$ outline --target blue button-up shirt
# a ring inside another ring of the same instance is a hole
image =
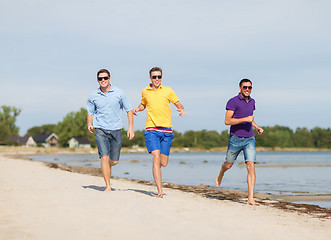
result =
[[[123,114],[122,112],[124,108],[127,113],[133,109],[124,91],[112,85],[111,84],[111,89],[107,93],[103,93],[99,88],[92,93],[87,102],[87,113],[90,115],[94,115],[93,120],[93,128],[101,128],[107,130],[117,130],[123,128],[122,118]]]

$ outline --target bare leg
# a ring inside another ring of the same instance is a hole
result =
[[[233,163],[224,162],[222,165],[221,169],[218,175],[215,180],[215,184],[217,187],[220,186],[223,177],[225,172],[230,169],[233,165]]]
[[[162,181],[161,166],[165,167],[166,165],[167,167],[168,160],[168,156],[164,155],[160,153],[160,150],[154,150],[153,152],[152,150],[153,162],[153,167],[152,169],[154,180],[156,184],[158,192],[158,197],[161,198],[165,195],[164,194],[162,188]]]
[[[110,179],[111,175],[111,167],[116,165],[118,162],[119,161],[114,161],[110,160],[109,156],[102,156],[101,159],[101,168],[103,175],[104,180],[106,184],[106,187],[105,192],[111,191]]]
[[[255,171],[255,163],[252,161],[247,161],[246,164],[247,171],[247,175],[248,193],[248,204],[253,205],[259,205],[259,203],[254,201],[254,189],[256,176]]]

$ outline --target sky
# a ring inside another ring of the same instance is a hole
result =
[[[331,128],[330,92],[331,88],[331,1],[327,0],[191,0],[145,1],[131,0],[124,1],[102,0],[60,0],[54,1],[32,0],[0,0],[0,105],[14,106],[22,110],[15,123],[20,129],[20,135],[24,135],[29,128],[46,124],[57,124],[68,114],[86,107],[86,102],[92,91],[98,87],[96,72],[102,68],[110,69],[112,76],[111,83],[125,91],[134,108],[140,104],[141,90],[149,84],[148,71],[156,65],[163,69],[163,85],[171,87],[184,105],[187,115],[180,118],[172,106],[172,123],[175,130],[181,132],[203,129],[221,131],[228,129],[224,124],[226,101],[239,93],[238,83],[243,78],[249,78],[253,83],[252,97],[256,100],[255,122],[260,126],[287,126],[294,130],[298,128]],[[144,130],[147,112],[140,112],[134,120],[134,130]],[[124,113],[124,128],[127,129],[127,121]]]

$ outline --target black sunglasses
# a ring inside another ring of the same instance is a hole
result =
[[[247,89],[251,90],[252,88],[252,86],[243,86],[243,89]]]
[[[157,75],[159,76],[152,76],[152,79],[157,79],[155,78],[162,79],[162,75]]]
[[[97,81],[102,81],[104,78],[104,80],[108,80],[109,79],[108,75],[107,77],[100,77],[96,78],[99,80]]]

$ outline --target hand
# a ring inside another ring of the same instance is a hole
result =
[[[127,132],[127,137],[130,139],[128,140],[132,140],[134,137],[134,131],[131,129],[130,128]]]
[[[184,109],[177,109],[177,110],[179,113],[180,111],[179,116],[181,116],[181,117],[186,115],[186,111],[185,113]]]
[[[253,122],[254,120],[254,116],[249,116],[245,119],[247,119],[247,122]]]
[[[264,129],[263,129],[259,127],[259,128],[256,129],[258,134],[261,135],[264,131]]]
[[[137,112],[139,112],[139,108],[135,108],[133,109],[133,113],[136,117],[137,116]]]
[[[92,135],[93,133],[93,131],[92,131],[94,128],[92,124],[88,124],[88,130]]]

